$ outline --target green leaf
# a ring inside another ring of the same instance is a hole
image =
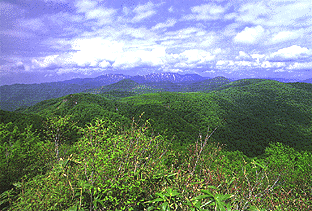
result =
[[[201,190],[201,192],[207,194],[209,198],[210,197],[214,197],[214,195],[208,190]]]
[[[158,202],[162,201],[166,201],[165,200],[161,198],[156,198],[158,199],[155,199],[149,202],[150,203]]]
[[[200,195],[196,197],[191,199],[192,201],[199,200],[210,197],[209,195]]]
[[[161,206],[161,209],[164,211],[170,211],[170,208],[168,202],[164,202]]]

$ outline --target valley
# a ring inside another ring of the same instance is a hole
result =
[[[31,194],[30,190],[34,188],[38,190],[49,185],[65,202],[55,206],[54,210],[94,206],[104,207],[112,209],[130,206],[139,209],[147,208],[146,202],[153,199],[152,195],[167,188],[172,187],[192,198],[198,196],[185,186],[188,182],[187,178],[203,186],[212,185],[220,187],[217,193],[236,198],[230,202],[229,197],[225,202],[238,210],[244,210],[253,206],[266,208],[271,207],[270,197],[275,193],[287,193],[294,190],[300,197],[289,195],[292,201],[308,210],[312,194],[311,190],[312,152],[312,83],[286,83],[264,79],[243,79],[235,81],[220,77],[210,79],[189,75],[181,76],[168,74],[165,81],[162,76],[128,77],[119,74],[111,81],[105,76],[94,79],[88,79],[88,84],[78,80],[70,82],[59,82],[55,84],[1,86],[1,118],[0,125],[1,163],[0,170],[7,173],[1,175],[0,181],[2,185],[1,192],[12,194],[14,203],[12,209],[22,208],[30,198],[51,207]],[[109,196],[116,199],[118,203],[107,199],[105,204],[98,204],[94,199],[95,195],[103,200]],[[293,207],[289,199],[281,195],[279,199],[287,209]],[[247,197],[251,190],[253,184],[253,195],[262,197],[259,202]],[[2,193],[0,199],[0,206],[10,206]],[[122,194],[118,194],[119,187],[133,187]],[[112,183],[103,184],[109,178],[122,186],[115,187]],[[133,200],[141,205],[135,205],[131,202],[122,201],[124,197]],[[259,176],[268,176],[266,182],[259,182]],[[142,162],[142,158],[147,160],[144,165],[137,166],[135,162]],[[265,196],[265,190],[269,187],[274,187]],[[157,187],[154,177],[161,178]],[[140,177],[136,173],[137,169],[143,172]],[[99,79],[106,82],[90,82]],[[60,191],[55,187],[62,183]],[[135,199],[134,195],[139,195],[141,199]],[[241,202],[249,204],[246,208]],[[143,187],[149,187],[153,193]],[[135,181],[142,181],[137,186]],[[69,163],[61,167],[65,161]],[[168,174],[175,177],[167,178]],[[181,202],[186,203],[181,197]],[[53,203],[58,203],[56,198]],[[126,160],[120,158],[130,158]]]

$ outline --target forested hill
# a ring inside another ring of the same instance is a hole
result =
[[[142,76],[132,76],[120,74],[107,74],[99,76],[95,78],[80,78],[58,82],[35,84],[17,84],[0,86],[0,109],[12,111],[20,107],[26,107],[31,106],[41,101],[61,97],[70,94],[83,92],[89,89],[93,89],[113,84],[125,79],[130,79],[143,85],[138,89],[140,93],[150,93],[145,91],[145,87],[150,85],[144,85],[146,83],[157,84],[158,88],[163,82],[180,83],[186,83],[184,82],[195,83],[207,79],[207,78],[194,74],[181,75],[176,73],[154,73]],[[124,89],[130,90],[132,86],[123,86]],[[159,88],[152,90],[154,92],[159,91]],[[106,89],[114,89],[113,87],[103,88]]]
[[[96,94],[110,92],[130,92],[133,94],[141,94],[161,92],[210,92],[216,90],[226,89],[226,88],[239,85],[239,86],[261,80],[268,80],[266,79],[247,79],[248,82],[244,79],[236,81],[237,83],[231,83],[233,80],[222,77],[209,78],[200,76],[196,74],[190,74],[182,75],[175,73],[155,73],[142,76],[131,76],[120,74],[108,74],[93,78],[75,79],[64,81],[50,83],[34,84],[19,84],[0,86],[0,109],[9,111],[13,111],[18,108],[29,107],[41,101],[61,97],[70,94],[80,93],[83,92]]]
[[[0,110],[0,210],[160,210],[166,202],[172,208],[180,206],[181,210],[201,209],[214,210],[258,210],[311,210],[312,164],[312,84],[300,83],[283,83],[272,80],[252,79],[229,81],[225,78],[220,77],[213,79],[203,80],[196,84],[183,81],[173,83],[169,81],[153,82],[142,84],[129,79],[121,80],[117,83],[95,89],[89,89],[90,93],[77,93],[42,101],[30,107],[19,108],[13,112]],[[164,85],[169,89],[179,89],[184,86],[199,92],[165,92]],[[126,87],[132,87],[130,92]]]
[[[270,142],[281,142],[298,149],[311,149],[312,139],[312,94],[311,90],[312,84],[298,83],[283,83],[269,80],[251,79],[246,79],[225,84],[212,92],[206,93],[201,92],[195,93],[162,92],[130,96],[134,92],[114,92],[121,97],[113,97],[113,92],[106,93],[99,95],[84,93],[69,95],[56,99],[44,101],[26,109],[20,109],[18,112],[38,114],[46,116],[55,115],[73,115],[75,120],[79,120],[83,124],[90,121],[95,117],[107,118],[124,124],[130,121],[133,117],[138,118],[144,111],[143,119],[149,119],[154,129],[168,139],[171,139],[175,134],[174,143],[178,145],[194,142],[198,137],[199,132],[205,134],[208,127],[212,128],[220,126],[213,136],[213,140],[226,144],[229,150],[239,150],[250,156],[257,156],[263,153]],[[122,95],[131,97],[122,97]]]

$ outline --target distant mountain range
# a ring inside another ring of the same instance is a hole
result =
[[[222,77],[211,78],[202,76],[195,74],[191,74],[181,75],[177,73],[167,73],[156,73],[140,76],[132,76],[120,74],[107,74],[99,76],[95,78],[78,78],[64,81],[38,84],[17,84],[0,86],[0,109],[4,110],[13,111],[18,108],[31,106],[39,102],[53,98],[56,98],[71,94],[83,92],[87,92],[96,94],[114,91],[132,92],[138,94],[168,91],[171,92],[207,92],[222,89],[221,86],[228,84],[234,81],[233,79],[229,79]],[[275,78],[268,78],[268,80],[274,80],[282,82],[294,82],[287,79]],[[312,83],[312,79],[308,79],[302,82],[308,83]]]
[[[188,83],[202,81],[209,78],[202,77],[196,74],[181,75],[176,73],[155,73],[142,76],[132,76],[120,74],[107,74],[99,76],[95,78],[80,78],[57,82],[46,83],[36,84],[17,84],[0,86],[0,109],[12,111],[20,107],[27,107],[35,104],[41,101],[64,96],[68,94],[80,93],[81,92],[86,92],[86,90],[94,89],[98,87],[110,85],[118,82],[125,79],[131,79],[135,82],[142,84],[147,83],[163,82],[180,83],[178,82]]]
[[[308,79],[302,81],[298,81],[300,82],[307,83],[312,83],[312,78]]]
[[[160,92],[206,92],[211,91],[220,86],[231,82],[230,80],[223,77],[217,77],[212,79],[196,78],[196,80],[192,77],[185,78],[179,77],[174,78],[172,77],[150,75],[147,77],[137,76],[134,78],[124,79],[116,83],[104,86],[98,87],[94,89],[90,89],[83,91],[86,92],[96,94],[102,94],[107,92],[116,91],[123,91],[134,92],[137,94],[151,93]],[[176,81],[175,83],[171,81]]]

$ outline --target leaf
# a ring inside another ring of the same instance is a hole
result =
[[[78,209],[78,205],[75,205],[65,210],[66,211],[77,211]]]
[[[155,209],[153,208],[155,207],[151,206],[147,208],[147,211],[150,211]]]
[[[165,200],[161,198],[156,198],[158,199],[155,199],[149,202],[150,203],[158,202],[162,201],[166,201]]]
[[[206,186],[207,190],[208,188],[217,189],[217,187],[213,186]]]
[[[161,209],[164,211],[170,211],[169,205],[168,202],[164,202],[161,206]]]
[[[249,211],[267,211],[264,209],[259,209],[259,208],[255,206],[251,206],[248,210]]]
[[[233,198],[233,195],[227,194],[223,195],[221,194],[217,194],[216,193],[215,198],[217,198],[221,201],[226,201],[226,200],[231,198],[232,196]]]
[[[208,190],[201,190],[201,192],[207,194],[209,198],[210,197],[213,197],[214,199],[214,195]]]
[[[210,197],[210,195],[201,195],[196,197],[190,200],[193,200],[191,201],[195,200],[199,200]]]

